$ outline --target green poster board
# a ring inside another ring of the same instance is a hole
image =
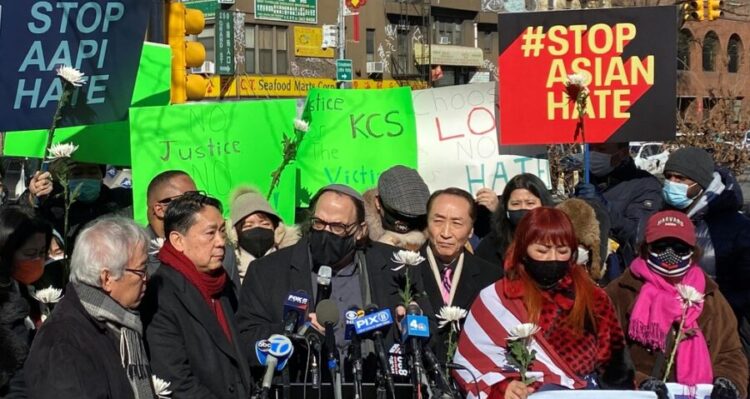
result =
[[[309,91],[303,118],[310,123],[310,128],[299,149],[297,166],[301,177],[298,199],[301,205],[307,205],[310,196],[323,186],[334,183],[346,184],[362,192],[376,186],[380,173],[394,165],[403,165],[417,169],[417,143],[414,111],[410,87],[380,90],[355,90],[313,89]]]
[[[224,206],[225,216],[229,216],[229,201],[233,191],[240,185],[250,185],[267,194],[271,181],[271,173],[280,165],[282,158],[282,134],[291,134],[296,113],[296,100],[279,100],[212,103],[199,103],[130,109],[132,171],[135,220],[146,224],[146,189],[151,179],[161,172],[169,170],[183,170],[193,178],[198,188],[220,199]],[[296,172],[293,166],[287,168],[282,176],[280,184],[269,202],[287,223],[293,223],[294,217]]]
[[[57,128],[52,142],[72,142],[80,146],[73,157],[77,161],[124,166],[129,166],[131,162],[130,158],[129,123],[124,121],[94,125]],[[131,102],[133,107],[169,105],[171,51],[169,46],[147,42],[143,47],[139,68]],[[29,131],[8,132],[5,139],[4,156],[10,156],[40,158],[44,157],[47,134],[47,130],[33,130]]]

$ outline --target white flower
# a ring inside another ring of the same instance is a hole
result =
[[[508,340],[512,340],[525,339],[530,337],[537,333],[541,329],[536,324],[532,323],[524,323],[518,325],[514,327],[509,331],[509,335]]]
[[[172,392],[168,389],[171,383],[160,378],[155,375],[152,375],[152,381],[156,395],[157,395],[158,399],[163,399],[171,397]]]
[[[585,87],[585,77],[581,74],[570,74],[567,76],[568,80],[567,86],[568,85],[573,85],[581,87]]]
[[[58,143],[52,145],[48,150],[48,160],[54,160],[62,158],[70,158],[75,151],[79,148],[77,145],[70,143]]]
[[[704,299],[704,294],[697,291],[694,287],[688,285],[678,284],[677,283],[676,288],[680,296],[686,306],[688,307],[702,303]]]
[[[309,123],[301,119],[298,118],[294,120],[294,128],[298,131],[304,132],[308,132],[309,128]]]
[[[38,301],[43,304],[56,303],[62,298],[62,290],[51,286],[46,288],[39,290],[32,294],[31,295]]]
[[[59,76],[74,86],[79,87],[86,83],[86,78],[84,77],[84,73],[74,68],[67,66],[59,66],[57,70],[57,75]]]
[[[406,266],[414,266],[424,262],[425,258],[421,256],[418,252],[406,250],[400,250],[393,253],[391,260],[392,262],[401,265],[391,270],[396,271],[400,270]]]
[[[460,326],[458,322],[466,317],[468,313],[467,310],[461,308],[457,306],[443,306],[436,317],[443,320],[439,322],[439,328],[443,328],[447,325],[451,323],[455,323],[456,329],[460,331]]]
[[[152,239],[149,244],[149,255],[154,255],[158,254],[158,253],[162,247],[166,239],[159,237],[156,238]]]

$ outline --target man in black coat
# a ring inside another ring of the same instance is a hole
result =
[[[502,266],[489,263],[467,251],[467,243],[472,234],[476,213],[473,197],[466,191],[456,188],[450,188],[443,190],[439,190],[432,194],[427,203],[428,243],[422,248],[421,252],[426,260],[419,266],[423,283],[432,308],[437,316],[443,306],[456,306],[468,311],[480,291],[504,276]],[[451,327],[447,325],[438,331],[433,339],[434,349],[439,360],[445,361],[447,352],[445,343]]]
[[[245,399],[252,393],[252,383],[245,350],[241,343],[233,317],[237,302],[226,272],[222,266],[225,246],[225,226],[219,201],[199,193],[186,193],[172,201],[165,215],[165,233],[167,238],[158,255],[162,264],[152,277],[142,309],[147,347],[154,374],[169,382],[174,398],[198,398]]]
[[[98,220],[82,231],[71,258],[71,276],[65,294],[37,334],[24,367],[28,398],[109,398],[113,399],[156,398],[152,386],[151,373],[142,340],[142,324],[136,310],[143,297],[148,279],[146,269],[147,239],[144,231],[131,220],[113,217]]]
[[[396,307],[402,303],[399,293],[399,282],[403,272],[393,270],[399,267],[391,259],[399,249],[382,243],[363,243],[367,235],[364,219],[364,203],[358,192],[346,186],[333,185],[322,188],[314,199],[314,213],[309,234],[297,244],[257,260],[251,263],[242,286],[239,309],[237,316],[243,347],[252,348],[259,341],[283,332],[283,304],[292,291],[304,290],[310,297],[309,322],[316,331],[323,332],[323,328],[318,324],[313,307],[317,286],[317,272],[321,266],[329,266],[333,269],[332,288],[330,298],[337,304],[341,321],[335,330],[337,346],[343,355],[345,343],[343,323],[346,311],[352,307],[363,308],[369,304],[377,304],[381,309],[389,307],[395,318]],[[303,382],[307,357],[307,351],[299,345],[287,367],[291,381]],[[365,361],[364,380],[371,382],[378,367],[373,356],[368,356],[367,346],[363,345]],[[385,332],[386,350],[392,346],[398,333],[395,325]],[[422,290],[418,276],[411,278],[415,292]],[[254,366],[261,366],[252,354],[249,362]],[[317,362],[323,369],[325,363],[317,358]],[[350,368],[342,362],[345,372]],[[429,304],[423,301],[422,306],[428,308]]]

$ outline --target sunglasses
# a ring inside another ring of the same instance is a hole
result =
[[[671,248],[674,252],[676,254],[680,256],[687,256],[693,252],[693,247],[690,246],[684,243],[672,241],[661,241],[650,244],[650,248],[652,252],[657,253],[662,253],[666,251]]]

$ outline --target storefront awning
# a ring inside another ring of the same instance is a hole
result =
[[[450,45],[422,45],[416,44],[414,48],[416,63],[420,65],[430,64],[433,65],[456,66],[482,67],[484,63],[484,58],[483,51],[479,48]]]

